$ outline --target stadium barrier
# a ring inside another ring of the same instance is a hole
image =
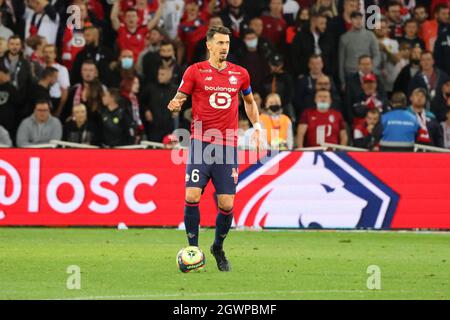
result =
[[[240,164],[234,215],[234,226],[241,228],[330,228],[359,229],[450,229],[450,157],[445,153],[372,153],[364,152],[284,151],[278,153],[269,161]],[[0,154],[0,226],[116,226],[122,222],[129,226],[161,226],[178,227],[183,223],[185,167],[186,153],[179,150],[51,149],[1,149]],[[206,188],[201,202],[202,226],[214,226],[217,209],[213,189],[210,183]]]

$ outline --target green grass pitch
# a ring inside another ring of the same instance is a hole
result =
[[[231,231],[225,245],[226,252],[234,270],[229,273],[220,273],[208,249],[215,233],[211,228],[200,232],[200,246],[206,254],[206,272],[182,274],[176,268],[175,258],[179,249],[186,244],[184,231],[169,229],[132,229],[126,230],[79,228],[64,229],[50,228],[0,228],[0,299],[241,299],[450,299],[450,234],[442,233],[294,231]],[[66,284],[68,277],[67,268],[72,265],[79,266],[81,273],[80,290],[68,290]],[[369,265],[379,266],[381,273],[381,290],[371,290],[367,289],[368,270]]]

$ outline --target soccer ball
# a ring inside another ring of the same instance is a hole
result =
[[[198,247],[194,246],[189,246],[182,249],[178,252],[176,261],[179,269],[181,272],[185,273],[193,271],[200,271],[204,269],[205,263],[205,257],[202,251]]]

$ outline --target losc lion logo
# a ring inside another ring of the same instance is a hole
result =
[[[277,156],[280,167],[279,173],[275,178],[263,175],[264,167],[273,165],[272,161],[264,165],[255,165],[249,168],[241,174],[237,191],[246,201],[241,210],[236,221],[237,226],[243,226],[289,228],[374,228],[378,229],[389,227],[398,202],[399,196],[385,184],[345,153],[319,152],[282,152]]]

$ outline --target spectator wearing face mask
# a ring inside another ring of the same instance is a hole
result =
[[[126,78],[134,76],[136,73],[136,65],[135,67],[133,52],[130,50],[126,49],[121,51],[118,60],[111,64],[111,76],[109,79],[105,79],[105,85],[108,87],[118,88],[122,80]]]
[[[143,78],[144,84],[153,83],[158,83],[158,71],[161,66],[165,68],[171,69],[171,73],[172,77],[171,81],[176,84],[180,84],[184,69],[177,63],[175,45],[171,42],[163,41],[158,52],[156,53],[150,53],[145,56],[143,60]]]
[[[293,131],[291,119],[282,113],[281,99],[279,95],[275,93],[272,93],[267,96],[265,105],[266,111],[265,113],[260,115],[260,122],[266,133],[266,141],[270,149],[289,150],[293,148]]]
[[[450,78],[443,83],[442,88],[442,93],[434,98],[431,103],[431,111],[435,114],[438,121],[441,122],[446,120],[448,111],[450,110]]]
[[[263,21],[260,17],[255,17],[250,20],[249,25],[249,29],[253,30],[256,35],[257,40],[253,40],[252,44],[252,48],[257,48],[258,52],[260,52],[265,59],[269,59],[275,52],[276,50],[273,43],[269,40],[263,35],[264,26]],[[245,37],[246,33],[241,33],[241,38],[243,39]],[[245,43],[247,48],[249,43]]]
[[[71,70],[71,83],[77,83],[81,82],[81,67],[85,61],[93,61],[98,69],[99,77],[102,82],[111,78],[111,74],[110,65],[115,59],[112,51],[101,43],[100,34],[100,29],[94,26],[91,26],[84,29],[85,47],[77,54]]]
[[[297,130],[297,147],[302,148],[319,146],[324,143],[329,143],[347,145],[348,139],[345,122],[340,112],[337,111],[330,108],[332,101],[330,92],[326,90],[321,90],[316,92],[315,101],[316,109],[308,109],[303,112],[301,116]]]
[[[410,52],[409,62],[406,66],[402,68],[400,72],[396,78],[393,88],[393,92],[402,92],[406,95],[408,91],[409,84],[418,71],[420,71],[420,58],[423,50],[419,47],[413,47]]]
[[[374,134],[376,126],[378,125],[380,118],[380,112],[376,109],[370,109],[367,113],[364,121],[358,125],[353,129],[353,145],[356,147],[373,150],[377,150],[379,149],[376,143],[376,138]]]
[[[251,79],[252,83],[251,83],[253,90],[261,93],[263,82],[266,77],[270,72],[268,64],[265,58],[263,53],[258,49],[258,44],[259,40],[255,32],[251,29],[248,29],[243,32],[243,40],[245,47],[242,51],[238,56],[238,59],[241,65],[248,70],[249,74],[252,75]]]
[[[323,73],[323,61],[321,55],[312,55],[309,59],[308,67],[309,73],[305,75],[301,75],[295,82],[294,87],[294,96],[293,100],[295,111],[295,115],[298,117],[304,109],[314,107],[315,93],[317,89],[321,90],[322,89],[330,91],[332,94],[332,109],[341,110],[341,98],[339,93],[331,78]]]
[[[423,144],[430,145],[438,147],[443,147],[443,138],[441,128],[435,116],[432,112],[426,110],[425,108],[427,104],[427,93],[425,89],[421,88],[416,88],[412,93],[410,98],[411,102],[411,106],[407,109],[416,117],[420,127],[416,140],[418,143]]]

